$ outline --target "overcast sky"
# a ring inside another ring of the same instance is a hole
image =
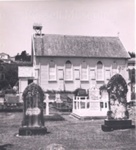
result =
[[[25,50],[29,53],[31,52],[31,38],[34,32],[32,27],[34,23],[40,23],[44,26],[42,32],[46,34],[57,34],[78,35],[101,36],[118,36],[119,32],[119,37],[127,51],[135,51],[134,26],[134,14],[135,16],[134,7],[134,0],[50,0],[38,1],[24,1],[23,2],[19,1],[4,2],[0,1],[0,52],[4,52],[9,54],[9,55],[13,56]]]

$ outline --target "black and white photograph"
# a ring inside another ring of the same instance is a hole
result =
[[[0,150],[110,150],[136,150],[136,131],[135,127],[136,123],[136,84],[135,80],[136,76],[136,71],[135,20],[135,0],[39,0],[26,0],[22,1],[18,0],[11,1],[5,0],[0,0]]]

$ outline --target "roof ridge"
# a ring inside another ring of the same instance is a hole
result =
[[[63,36],[70,37],[87,37],[91,38],[89,37],[100,38],[105,38],[103,37],[108,38],[120,38],[117,36],[98,36],[84,35],[74,35],[66,34],[68,35],[64,34],[44,34],[43,37],[47,35],[48,36],[60,36],[65,37]]]

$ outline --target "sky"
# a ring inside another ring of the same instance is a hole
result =
[[[128,51],[135,52],[135,1],[133,0],[53,0],[35,1],[37,0],[31,1],[14,1],[0,1],[0,53],[3,52],[9,54],[10,56],[14,56],[18,53],[20,54],[24,49],[31,55],[31,41],[32,37],[35,32],[33,29],[33,23],[39,23],[43,25],[42,33],[47,34],[52,34],[75,35],[98,36],[119,36],[120,39],[126,50]]]

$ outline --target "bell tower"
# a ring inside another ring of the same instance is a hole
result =
[[[42,35],[42,25],[38,23],[34,23],[33,28],[34,29],[36,33],[34,34],[38,35]]]

